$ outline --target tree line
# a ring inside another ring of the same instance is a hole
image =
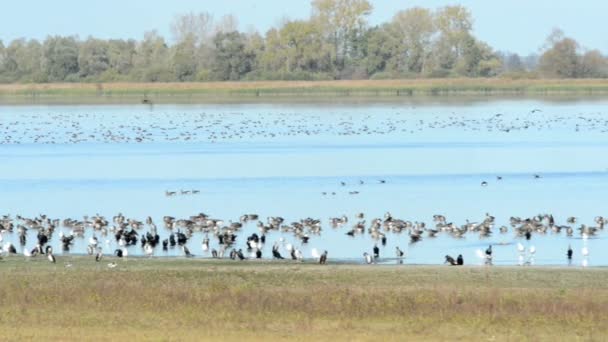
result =
[[[190,13],[176,16],[171,24],[172,42],[168,41],[155,31],[145,33],[142,40],[98,39],[92,37],[82,40],[74,36],[49,36],[44,41],[17,39],[5,44],[0,40],[0,82],[102,82],[125,81],[154,82],[186,81],[377,79],[432,77],[484,77],[507,76],[513,77],[590,78],[608,77],[608,60],[599,50],[583,50],[576,41],[557,29],[549,35],[539,55],[521,56],[496,50],[473,35],[473,20],[471,12],[463,6],[447,6],[434,10],[418,7],[398,11],[389,22],[372,27],[367,20],[373,8],[367,0],[312,0],[312,14],[305,20],[284,20],[263,35],[256,31],[239,32],[236,17],[229,15],[216,21],[210,13]]]

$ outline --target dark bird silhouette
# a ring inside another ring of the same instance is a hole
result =
[[[284,257],[282,257],[278,249],[278,245],[274,245],[272,250],[273,258],[278,259],[284,259]]]
[[[379,247],[376,245],[374,245],[373,250],[373,254],[375,259],[379,258]]]
[[[98,262],[102,260],[103,256],[102,250],[100,249],[99,249],[95,257],[95,261]]]
[[[328,253],[326,249],[323,254],[320,256],[319,263],[322,264],[326,264],[327,260],[327,257]]]
[[[464,263],[462,255],[460,255],[462,254],[458,255],[457,260],[457,265],[458,265],[462,266]]]
[[[457,265],[457,264],[456,260],[452,257],[448,255],[445,256],[445,262],[443,263],[449,263],[451,265]]]
[[[239,249],[237,253],[237,255],[239,259],[240,260],[244,260],[245,258],[244,253],[243,255],[242,249]]]

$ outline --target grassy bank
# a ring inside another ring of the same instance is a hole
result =
[[[450,339],[495,340],[546,340],[555,339],[606,340],[608,333],[604,320],[608,307],[608,270],[601,269],[501,268],[469,268],[406,266],[298,265],[290,263],[266,264],[251,262],[216,262],[196,260],[119,260],[117,268],[109,269],[106,265],[110,260],[97,264],[90,258],[73,259],[69,268],[65,268],[66,258],[60,258],[56,266],[42,259],[26,261],[18,257],[0,261],[0,328],[4,340],[42,339],[61,340],[202,340],[214,338],[233,340],[271,340],[288,338],[295,340],[441,340]]]
[[[182,83],[102,83],[28,84],[0,84],[0,102],[16,98],[31,101],[41,101],[65,98],[76,98],[80,97],[112,99],[116,101],[141,101],[145,98],[151,101],[167,102],[179,100],[197,99],[202,101],[218,97],[237,97],[264,98],[298,96],[320,97],[329,96],[354,97],[359,96],[378,96],[389,97],[451,95],[576,95],[608,94],[608,80],[588,79],[553,80],[538,80],[482,79],[469,79],[369,80],[337,81],[280,81],[234,82]]]

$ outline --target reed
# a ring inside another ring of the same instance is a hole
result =
[[[297,96],[391,96],[446,95],[470,94],[479,95],[540,95],[563,94],[608,94],[608,80],[598,79],[543,79],[467,78],[444,79],[371,80],[317,81],[277,81],[231,82],[177,83],[72,83],[50,84],[0,84],[0,98],[21,97],[43,100],[47,98],[68,97],[88,97],[117,98],[126,97],[160,99],[187,97],[237,96],[256,97]]]

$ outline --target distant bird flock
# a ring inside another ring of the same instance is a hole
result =
[[[401,114],[393,109],[391,116],[363,115],[355,116],[349,113],[335,112],[328,116],[298,113],[234,113],[194,113],[164,112],[161,107],[155,111],[138,113],[80,113],[76,114],[46,113],[21,113],[17,116],[9,115],[0,123],[0,144],[29,144],[134,143],[169,142],[246,142],[254,140],[275,140],[284,138],[336,136],[355,137],[422,134],[430,132],[455,131],[466,134],[477,134],[481,132],[500,134],[530,134],[558,129],[568,132],[591,132],[608,133],[608,119],[600,113],[590,113],[568,116],[553,115],[547,116],[532,112],[519,115],[487,114],[482,117],[459,114],[440,115],[420,117]]]

